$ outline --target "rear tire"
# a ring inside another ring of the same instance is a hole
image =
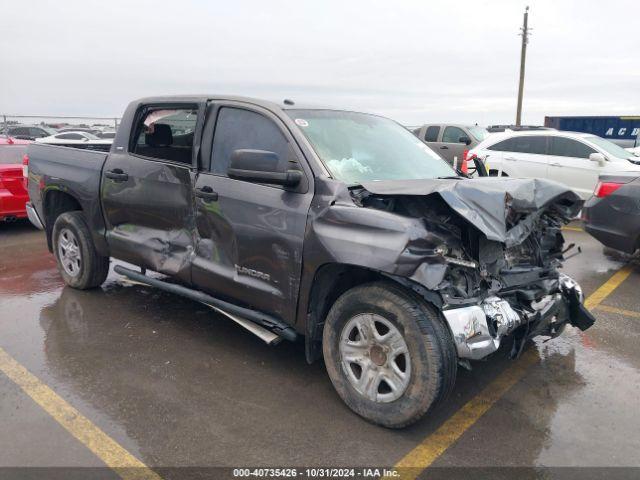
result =
[[[100,256],[96,251],[90,232],[82,212],[73,211],[61,214],[55,221],[52,234],[54,255],[57,262],[58,269],[65,283],[71,287],[82,290],[98,287],[105,281],[109,268],[109,257]]]
[[[335,389],[349,408],[369,421],[389,428],[400,428],[416,422],[431,408],[446,398],[455,384],[457,361],[454,343],[449,332],[437,310],[413,293],[389,282],[377,282],[356,287],[343,294],[332,307],[326,319],[323,335],[323,350],[326,368]]]

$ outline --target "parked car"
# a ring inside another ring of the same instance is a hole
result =
[[[96,136],[102,139],[114,139],[116,134],[116,132],[114,131],[102,131],[98,133],[97,132]]]
[[[106,279],[110,256],[140,266],[141,272],[116,264],[114,271],[138,282],[203,302],[239,322],[266,341],[304,337],[307,361],[311,362],[323,356],[331,381],[346,404],[365,419],[389,427],[402,427],[413,422],[446,397],[454,385],[458,363],[485,358],[510,337],[516,357],[530,338],[538,335],[557,336],[568,323],[586,330],[595,320],[583,306],[580,286],[559,271],[565,250],[561,226],[576,215],[583,203],[575,193],[555,182],[491,178],[470,179],[457,176],[451,167],[405,128],[384,117],[334,109],[304,108],[236,97],[150,97],[129,104],[109,154],[33,143],[29,148],[29,218],[44,231],[63,280],[74,289],[97,287]],[[146,268],[174,278],[171,282],[144,274]]]
[[[101,130],[97,128],[87,127],[71,126],[68,126],[58,129],[58,132],[62,133],[71,132],[84,132],[89,133],[93,135],[98,135],[101,131]]]
[[[38,138],[48,137],[46,136],[54,135],[56,131],[47,127],[31,125],[14,125],[16,126],[11,126],[6,129],[5,134],[16,139],[29,140],[34,140]]]
[[[508,130],[515,131],[545,130],[555,130],[555,129],[543,126],[533,125],[525,125],[503,124],[493,125],[487,127],[486,130],[490,133],[495,133],[504,132]]]
[[[461,165],[465,156],[465,151],[473,148],[480,142],[490,135],[485,128],[477,126],[462,125],[456,124],[427,124],[414,130],[413,133],[446,160],[453,165],[455,157],[457,160],[457,166]]]
[[[70,146],[78,148],[107,151],[110,149],[113,139],[102,139],[91,133],[83,131],[67,131],[47,137],[36,139],[36,142],[64,146]]]
[[[640,247],[640,173],[621,173],[612,175],[601,175],[592,197],[586,202],[581,214],[585,224],[585,230],[606,246],[621,251],[632,254]]]
[[[624,149],[626,150],[633,154],[634,156],[639,157],[640,157],[640,146],[638,147],[628,148]]]
[[[476,156],[484,161],[488,166],[489,174],[495,176],[499,175],[523,178],[544,178],[560,182],[570,187],[585,200],[591,196],[600,174],[634,171],[640,172],[639,158],[620,147],[598,136],[582,133],[548,130],[543,131],[509,132],[493,134],[469,152],[469,156]]]
[[[31,142],[19,139],[14,139],[10,137],[0,137],[0,221],[12,221],[19,218],[27,218],[25,205],[28,200],[28,195],[23,176],[23,166],[24,158],[27,152],[27,147]]]

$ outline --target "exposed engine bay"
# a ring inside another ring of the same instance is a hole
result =
[[[582,292],[576,282],[560,272],[565,253],[574,246],[565,247],[561,228],[577,214],[582,204],[577,195],[560,184],[536,180],[487,178],[474,180],[404,182],[403,187],[392,181],[372,182],[350,191],[357,205],[422,220],[428,235],[421,239],[414,239],[408,246],[412,254],[428,259],[421,269],[427,273],[429,289],[438,293],[442,299],[442,311],[454,337],[460,358],[479,359],[497,350],[506,334],[514,338],[510,356],[518,356],[527,340],[539,335],[557,336],[568,322],[584,330],[593,324],[594,319],[582,304]]]

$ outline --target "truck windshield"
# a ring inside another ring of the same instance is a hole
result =
[[[469,127],[469,130],[474,137],[480,142],[484,140],[489,134],[489,132],[484,128],[477,126],[472,126],[474,127]]]
[[[359,184],[366,181],[383,180],[429,179],[433,178],[455,176],[455,171],[439,156],[402,126],[388,119],[373,115],[351,112],[328,110],[287,110],[288,114],[294,121],[312,145],[314,149],[333,177],[351,185]]]

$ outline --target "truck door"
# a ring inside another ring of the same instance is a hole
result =
[[[460,138],[467,138],[470,136],[462,129],[455,126],[446,126],[442,132],[442,136],[437,148],[435,150],[452,165],[455,158],[457,158],[457,166],[459,169],[463,158],[463,151],[469,148],[466,143],[460,142]]]
[[[195,286],[218,297],[227,298],[240,305],[274,315],[290,323],[294,322],[302,265],[303,241],[307,216],[312,197],[311,173],[295,141],[282,121],[269,111],[256,107],[232,102],[212,106],[203,134],[202,165],[195,186],[198,237],[192,269],[192,278]],[[231,155],[236,149],[253,149],[274,152],[288,168],[300,169],[304,174],[304,181],[294,189],[228,178],[227,173]],[[215,133],[209,136],[215,124]]]
[[[198,116],[198,106],[193,104],[145,106],[137,112],[133,126],[127,151],[121,147],[109,155],[104,166],[101,188],[102,203],[106,226],[106,237],[112,257],[163,273],[176,276],[186,282],[190,282],[190,256],[194,248],[195,228],[195,216],[193,200],[194,158],[194,138]]]

